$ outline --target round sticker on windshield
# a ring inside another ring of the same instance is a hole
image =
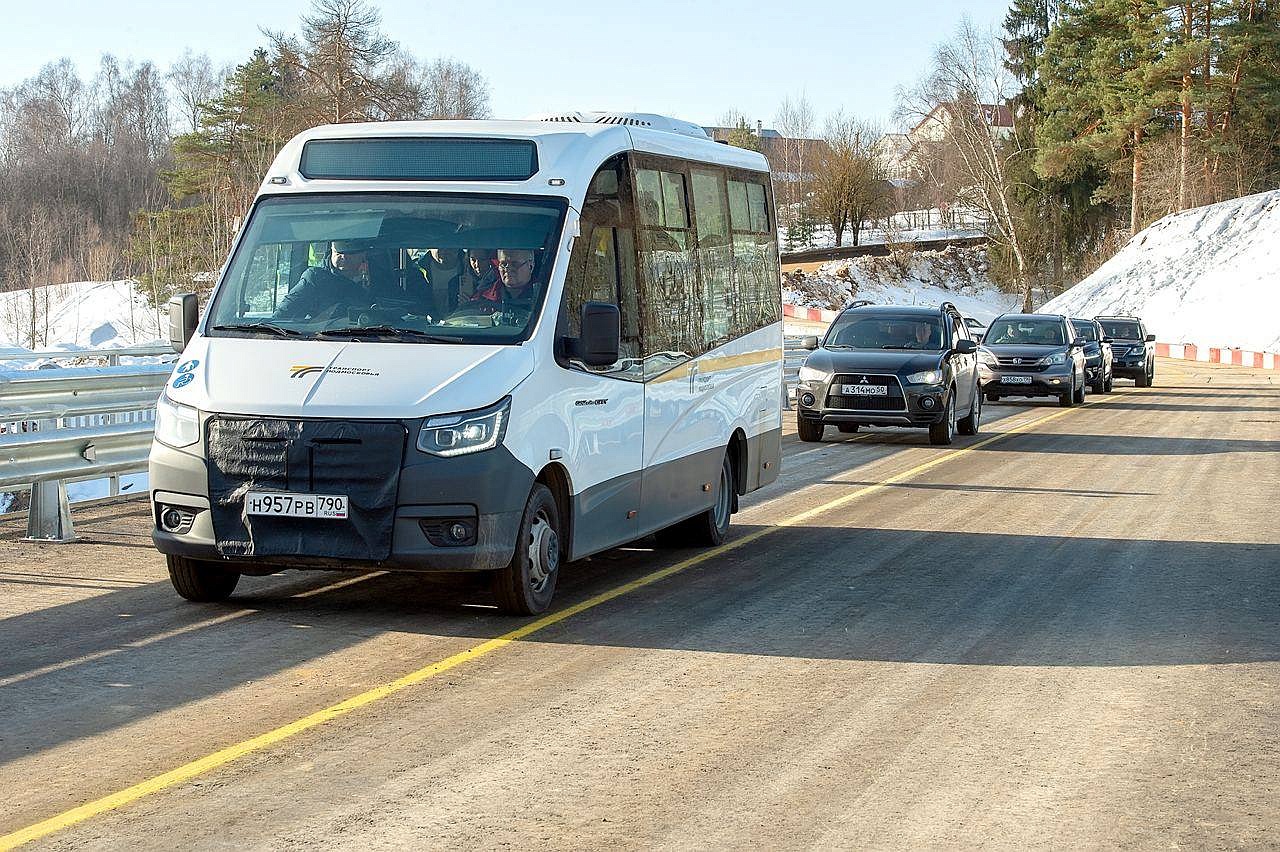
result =
[[[190,373],[196,369],[200,363],[199,360],[190,360],[178,366],[177,371],[180,374],[186,374]]]
[[[193,381],[194,376],[189,373],[181,374],[172,382],[172,387],[176,389],[182,388]]]

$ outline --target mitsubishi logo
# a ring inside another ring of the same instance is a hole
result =
[[[865,374],[861,378],[860,384],[868,384],[868,378]]]

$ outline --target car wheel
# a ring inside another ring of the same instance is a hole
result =
[[[698,515],[657,532],[658,543],[667,547],[715,547],[723,542],[729,528],[736,488],[736,480],[732,462],[727,451],[722,463],[715,501],[711,507]]]
[[[1090,389],[1092,393],[1101,394],[1106,392],[1106,380],[1105,376],[1101,376],[1097,381],[1092,383]]]
[[[1110,372],[1106,378],[1103,392],[1108,394],[1114,391],[1114,375]]]
[[[992,403],[998,403],[1000,399],[1000,395],[993,393],[986,393],[985,396],[987,402]]]
[[[859,432],[859,424],[838,424],[838,430],[842,433],[850,434]]]
[[[558,507],[550,489],[538,482],[529,496],[521,521],[514,555],[508,565],[495,572],[493,584],[494,595],[500,608],[509,614],[532,615],[546,611],[553,597],[561,561],[561,523]]]
[[[1075,403],[1075,391],[1074,386],[1066,393],[1058,395],[1060,407],[1072,407]]]
[[[169,574],[174,589],[184,599],[195,602],[213,602],[225,600],[232,594],[241,576],[239,572],[225,567],[217,563],[170,555],[165,555]]]
[[[1075,387],[1074,394],[1074,402],[1078,404],[1082,404],[1085,402],[1086,390],[1086,384],[1083,375],[1079,384]]]
[[[970,413],[967,417],[958,422],[957,427],[960,434],[968,436],[977,435],[980,427],[982,407],[982,395],[975,387]]]
[[[929,430],[930,443],[934,445],[949,445],[953,443],[956,429],[955,394],[953,390],[942,418],[939,422],[930,425]]]
[[[1149,380],[1146,372],[1145,371],[1134,378],[1135,386],[1141,388],[1149,387]]]
[[[800,440],[804,442],[818,442],[822,441],[825,430],[823,423],[808,420],[802,417],[797,417],[797,429]]]

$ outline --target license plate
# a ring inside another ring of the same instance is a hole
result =
[[[1009,375],[1000,377],[1003,384],[1020,384],[1027,385],[1031,384],[1033,380],[1031,376]]]
[[[885,385],[857,384],[851,385],[847,384],[842,386],[842,394],[848,396],[888,396],[889,387]]]
[[[325,519],[346,519],[348,515],[348,497],[344,495],[326,495],[280,492],[248,492],[245,498],[245,514],[250,515]]]

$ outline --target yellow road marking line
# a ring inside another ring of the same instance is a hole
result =
[[[796,526],[867,495],[925,472],[946,462],[1075,411],[1065,409],[1022,423],[975,443],[945,453],[877,483],[863,487],[772,525],[766,526],[714,548],[601,593],[439,661],[272,730],[224,748],[129,787],[71,809],[0,837],[0,852],[5,852],[164,790],[386,698],[598,606],[658,582],[758,540],[778,530]]]

